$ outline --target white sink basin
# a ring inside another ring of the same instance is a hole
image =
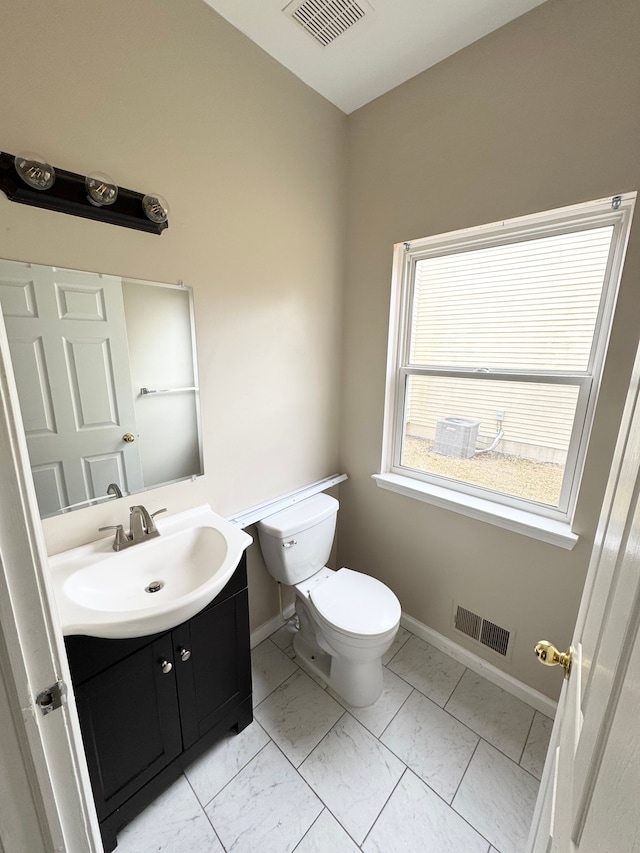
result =
[[[207,505],[156,521],[160,536],[114,553],[111,536],[49,558],[57,606],[64,635],[79,634],[108,638],[126,638],[144,636],[170,629],[195,615],[219,593],[230,579],[244,551],[253,540],[250,536],[213,512]]]

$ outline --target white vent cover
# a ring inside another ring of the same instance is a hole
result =
[[[454,611],[453,625],[455,629],[463,633],[496,652],[506,657],[509,649],[510,631],[458,605]]]
[[[364,0],[295,0],[284,8],[283,12],[295,21],[323,47],[327,46],[358,22],[367,14],[373,11],[372,7]]]

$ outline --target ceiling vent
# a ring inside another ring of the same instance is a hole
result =
[[[293,19],[297,23],[323,47],[327,46],[374,10],[365,0],[301,0],[295,0],[284,8],[283,12]]]

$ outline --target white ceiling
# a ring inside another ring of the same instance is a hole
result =
[[[291,0],[204,0],[214,10],[307,84],[348,114],[358,108],[538,5],[545,0],[369,0],[359,0],[368,14],[324,48],[298,24],[282,11]]]

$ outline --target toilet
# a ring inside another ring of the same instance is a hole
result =
[[[318,494],[264,519],[257,524],[260,545],[268,571],[278,582],[295,588],[295,607],[299,626],[293,641],[294,651],[308,669],[323,680],[351,706],[361,707],[373,704],[381,695],[383,687],[382,657],[390,647],[398,630],[401,613],[400,603],[394,593],[378,580],[347,568],[333,570],[325,566],[331,551],[337,521],[338,501],[327,494]]]

